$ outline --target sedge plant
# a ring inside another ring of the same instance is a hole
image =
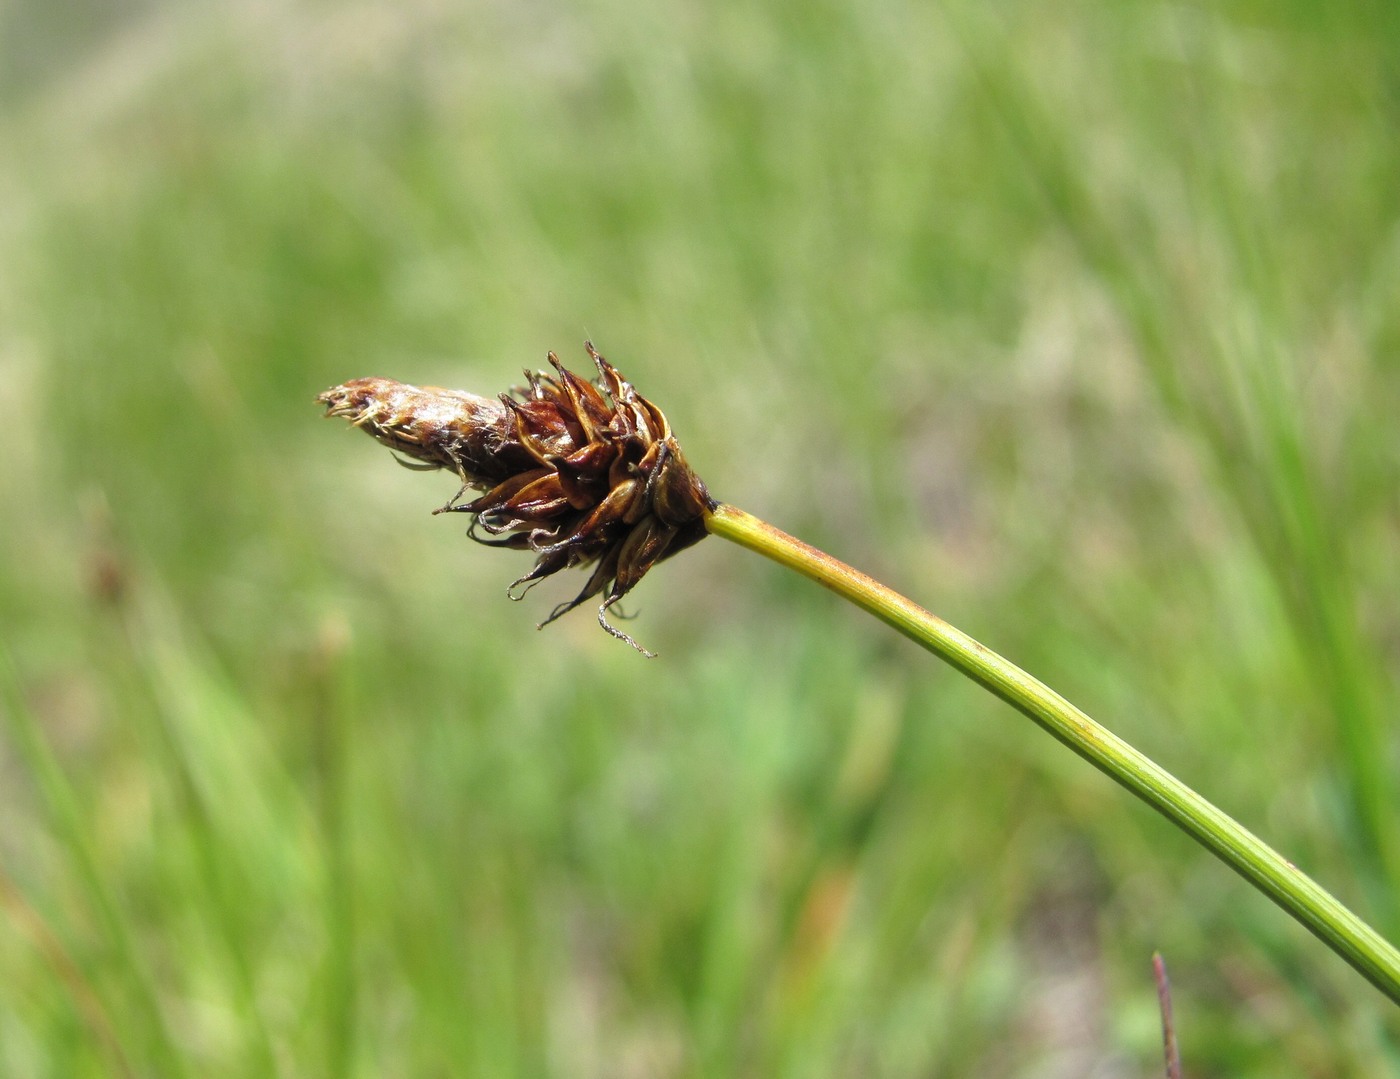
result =
[[[517,600],[538,581],[570,567],[587,570],[586,582],[574,598],[555,607],[539,626],[601,596],[596,616],[604,629],[648,657],[655,655],[608,621],[609,612],[654,566],[709,535],[720,536],[810,578],[891,626],[1017,710],[1176,825],[1292,916],[1393,1001],[1400,1004],[1400,951],[1313,880],[1239,823],[1043,683],[966,634],[877,580],[732,505],[718,502],[690,468],[663,412],[634,389],[589,343],[585,346],[599,373],[596,383],[582,379],[549,354],[555,375],[526,372],[526,385],[492,399],[463,391],[416,387],[383,378],[361,378],[333,388],[317,397],[331,416],[342,416],[400,455],[399,462],[413,469],[451,471],[461,488],[437,513],[465,513],[472,519],[467,534],[487,545],[532,551],[536,562],[507,592]]]

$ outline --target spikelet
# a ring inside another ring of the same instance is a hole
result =
[[[556,375],[526,372],[527,384],[494,400],[461,391],[415,387],[384,378],[355,379],[317,396],[329,416],[342,416],[400,454],[409,468],[452,471],[462,483],[456,495],[435,512],[464,512],[474,517],[467,534],[483,544],[533,551],[537,557],[532,569],[509,586],[508,595],[517,600],[537,581],[567,568],[593,566],[587,582],[575,598],[557,606],[540,627],[598,595],[604,596],[597,615],[604,629],[648,656],[652,654],[607,621],[607,613],[654,565],[705,537],[704,513],[717,505],[688,466],[662,411],[644,398],[587,342],[586,347],[600,374],[596,385],[569,372],[552,352],[548,357]],[[462,501],[471,492],[483,492],[469,501]]]

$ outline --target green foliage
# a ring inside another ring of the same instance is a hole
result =
[[[512,605],[502,591],[529,560],[474,547],[432,509],[453,492],[445,478],[402,473],[369,441],[317,420],[314,394],[367,373],[496,392],[552,348],[577,361],[586,335],[664,410],[710,489],[885,579],[1055,686],[1290,856],[1393,938],[1400,932],[1396,743],[1396,414],[1400,399],[1400,23],[1386,4],[875,4],[277,5],[210,13],[146,3],[62,25],[32,0],[0,15],[5,74],[0,80],[0,505],[0,1075],[746,1076],[1152,1074],[1158,1054],[1151,950],[1166,954],[1188,1071],[1237,1077],[1397,1075],[1395,1010],[1342,963],[1182,836],[985,694],[808,584],[712,541],[655,571],[637,591],[635,634],[663,655],[647,664],[580,613],[537,635],[533,626],[573,582]]]

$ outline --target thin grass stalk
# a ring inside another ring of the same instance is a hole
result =
[[[326,1043],[325,1076],[331,1079],[352,1075],[358,1039],[355,1018],[360,1003],[355,968],[356,940],[356,910],[350,846],[349,795],[351,756],[354,741],[347,726],[351,695],[345,688],[349,675],[341,661],[344,643],[333,630],[323,630],[314,667],[313,737],[318,785],[317,818],[325,854],[322,916],[327,940],[323,975]]]
[[[105,944],[113,950],[113,961],[122,976],[132,1016],[142,1027],[145,1060],[159,1075],[178,1077],[188,1074],[167,1024],[149,967],[137,948],[129,926],[99,864],[82,806],[38,725],[22,699],[18,678],[8,651],[0,645],[0,708],[27,773],[33,778],[59,839],[68,849]]]
[[[1038,680],[956,628],[871,577],[735,507],[721,504],[705,515],[706,530],[805,575],[882,620],[1012,706],[1187,833],[1280,906],[1396,1003],[1400,1003],[1400,952],[1297,867],[1218,808]]]
[[[106,1057],[112,1073],[130,1079],[137,1077],[102,997],[57,931],[25,895],[20,886],[0,862],[0,911],[21,936],[26,937],[53,974],[66,988],[74,1011]]]

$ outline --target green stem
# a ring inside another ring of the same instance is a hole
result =
[[[1042,683],[964,633],[870,577],[733,506],[720,505],[705,518],[709,532],[749,548],[812,579],[881,619],[1008,703],[1185,831],[1295,918],[1396,1003],[1400,1003],[1400,952],[1304,873],[1237,822]]]

